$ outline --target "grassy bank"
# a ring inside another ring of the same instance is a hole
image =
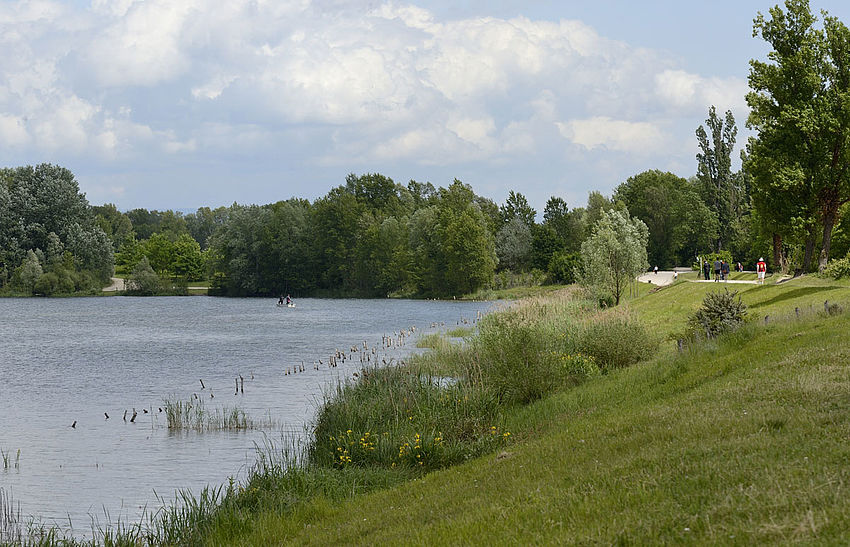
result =
[[[846,542],[850,514],[850,503],[842,501],[848,477],[846,440],[850,413],[847,362],[850,336],[845,315],[830,316],[822,312],[824,300],[850,301],[848,286],[809,278],[777,286],[736,286],[755,319],[737,334],[703,343],[680,355],[673,341],[687,317],[715,285],[682,283],[634,299],[627,306],[652,325],[662,344],[654,359],[618,369],[527,404],[508,407],[503,414],[504,428],[514,433],[514,442],[478,459],[427,475],[411,483],[342,502],[319,496],[286,515],[264,510],[254,515],[249,532],[226,539],[252,545],[272,541],[312,544],[343,543],[428,543],[437,538],[446,543],[523,543],[586,542],[619,543],[709,542],[713,543]],[[569,312],[562,302],[554,313],[537,315],[552,318]]]
[[[661,289],[646,287],[619,309],[601,311],[574,288],[530,299],[479,322],[479,332],[462,345],[430,342],[433,351],[404,367],[373,371],[331,393],[317,424],[307,463],[296,448],[265,448],[248,482],[231,486],[205,502],[194,499],[195,512],[167,514],[153,530],[134,538],[154,542],[211,544],[402,544],[681,543],[847,543],[850,526],[850,502],[846,502],[850,425],[850,333],[847,314],[824,308],[824,300],[849,308],[849,285],[805,277],[780,285],[729,285],[749,307],[751,319],[740,331],[677,351],[676,340],[707,293],[721,289],[717,284],[680,282]]]

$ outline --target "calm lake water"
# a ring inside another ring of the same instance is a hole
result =
[[[59,299],[0,299],[0,449],[11,454],[8,470],[0,467],[0,485],[21,507],[22,515],[82,536],[90,534],[93,525],[134,522],[159,506],[158,497],[171,501],[179,488],[199,492],[204,486],[244,479],[255,458],[255,444],[264,445],[264,435],[279,442],[284,432],[300,436],[313,418],[324,391],[361,368],[359,355],[332,369],[325,364],[333,353],[359,344],[378,349],[380,359],[397,359],[414,350],[414,338],[398,349],[381,349],[382,337],[415,327],[418,335],[452,328],[494,307],[489,303],[386,300],[335,300],[297,299],[297,308],[276,307],[276,299],[233,299],[206,297],[102,297]],[[186,402],[197,395],[209,410],[238,406],[255,420],[273,419],[275,426],[267,430],[187,432],[170,432],[160,407],[169,396]],[[244,393],[235,394],[235,378],[244,377]],[[286,371],[304,363],[305,372],[286,375]],[[139,414],[134,424],[129,421],[134,408]],[[13,464],[19,449],[19,466]]]

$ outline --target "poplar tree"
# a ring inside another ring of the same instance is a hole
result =
[[[812,14],[808,0],[786,0],[784,11],[779,5],[769,10],[769,19],[759,13],[754,21],[754,36],[759,36],[772,46],[767,62],[751,59],[747,100],[751,110],[747,125],[759,134],[748,143],[748,169],[753,177],[753,200],[762,220],[781,234],[803,238],[805,246],[802,271],[810,269],[817,237],[821,232],[821,248],[818,267],[824,269],[829,257],[833,227],[839,219],[840,207],[850,199],[850,32],[843,23],[823,12],[823,29],[816,28],[817,17]]]

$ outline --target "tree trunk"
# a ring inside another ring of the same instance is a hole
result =
[[[778,233],[773,233],[773,267],[778,270],[783,267],[782,260],[782,236]]]
[[[837,214],[837,208],[831,207],[826,211],[824,212],[823,221],[823,234],[822,247],[819,258],[818,265],[818,271],[823,272],[826,267],[829,258],[831,243],[831,237]]]
[[[812,232],[813,230],[810,228],[807,234],[805,242],[805,249],[802,266],[795,274],[796,277],[804,273],[808,273],[810,271],[811,263],[813,257],[814,245],[814,236]]]

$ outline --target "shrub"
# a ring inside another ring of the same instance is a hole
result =
[[[538,399],[560,387],[557,361],[552,354],[554,335],[541,324],[529,321],[519,313],[509,311],[488,316],[479,325],[479,336],[472,341],[472,349],[476,371],[480,373],[482,382],[493,389],[500,399],[506,404],[524,404]]]
[[[850,277],[850,254],[849,254],[843,258],[834,260],[830,262],[824,272],[824,275],[836,279],[840,279],[846,277]]]
[[[600,375],[600,369],[593,357],[579,352],[573,353],[560,352],[556,351],[554,355],[557,360],[560,374],[566,381],[572,380],[577,381]]]
[[[658,346],[658,338],[639,320],[628,312],[619,312],[609,311],[596,314],[574,328],[571,334],[576,349],[583,354],[591,357],[602,370],[626,367],[652,355]]]
[[[147,258],[143,257],[135,267],[130,277],[127,282],[128,293],[144,296],[151,296],[160,293],[162,284],[159,277],[153,270]]]
[[[548,272],[551,279],[554,283],[570,284],[576,282],[576,272],[581,263],[581,256],[577,253],[568,253],[559,251],[554,253],[551,258],[548,265]]]
[[[723,292],[713,292],[706,295],[701,306],[689,319],[688,323],[692,333],[697,332],[703,333],[709,338],[714,338],[723,333],[733,331],[743,324],[746,319],[746,306],[741,300],[736,291],[730,293],[728,289]]]

